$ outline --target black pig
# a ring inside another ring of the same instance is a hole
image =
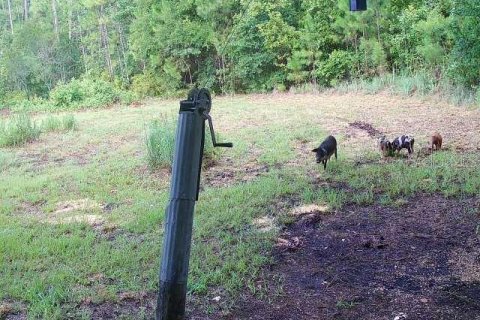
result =
[[[324,166],[324,170],[326,167],[327,162],[334,153],[335,155],[335,159],[337,159],[337,143],[336,139],[332,136],[330,135],[322,142],[318,148],[311,150],[316,153],[316,162],[318,163],[322,162]]]

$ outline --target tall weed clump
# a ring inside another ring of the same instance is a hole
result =
[[[49,116],[41,122],[41,127],[43,132],[60,132],[73,131],[78,129],[78,123],[74,115],[70,114],[62,117],[61,118],[53,116]]]
[[[151,121],[148,126],[146,132],[145,141],[147,152],[147,162],[151,168],[160,168],[171,167],[173,159],[175,140],[175,134],[176,124],[174,118],[164,118]]]
[[[4,121],[0,121],[0,147],[18,146],[35,140],[39,137],[41,131],[35,122],[31,119],[29,115],[25,113],[21,113],[13,116],[10,120]]]
[[[148,125],[146,130],[145,141],[147,156],[147,161],[151,169],[162,168],[171,168],[175,149],[176,125],[176,119],[172,117],[164,117],[151,121]],[[218,152],[214,148],[212,144],[212,139],[208,127],[206,129],[203,162],[204,166],[209,166],[217,160]]]

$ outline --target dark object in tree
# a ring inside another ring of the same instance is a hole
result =
[[[326,167],[327,162],[334,153],[335,155],[335,159],[337,159],[337,144],[336,139],[332,136],[330,135],[322,142],[318,148],[311,150],[316,153],[316,162],[318,163],[322,162],[324,166],[324,170]]]
[[[437,132],[436,132],[432,135],[431,140],[431,149],[432,151],[436,150],[440,150],[442,146],[442,142],[443,140],[441,135]]]
[[[216,144],[211,118],[209,114],[211,107],[211,100],[210,93],[205,89],[193,89],[189,94],[187,100],[181,101],[176,138],[169,203],[166,212],[163,251],[159,280],[159,290],[157,302],[156,320],[183,320],[185,316],[185,310],[186,294],[194,209],[195,203],[198,199],[201,168],[205,136],[205,119],[209,122],[214,146],[233,147],[231,143]]]
[[[367,10],[367,4],[366,0],[350,0],[350,11],[363,11]]]

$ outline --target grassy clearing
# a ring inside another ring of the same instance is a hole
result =
[[[76,113],[73,118],[88,125],[58,136],[45,135],[45,140],[14,149],[0,148],[0,301],[15,301],[17,309],[32,318],[56,319],[92,317],[91,303],[119,303],[122,292],[151,293],[156,291],[164,212],[168,197],[169,170],[149,170],[149,142],[153,151],[172,152],[174,123],[179,101],[148,101],[142,108],[122,108]],[[215,99],[213,118],[223,140],[233,141],[235,148],[223,151],[212,169],[205,168],[201,195],[196,207],[189,286],[190,294],[208,308],[217,308],[208,302],[217,295],[228,304],[234,303],[237,292],[247,286],[253,291],[258,290],[256,282],[264,265],[270,261],[269,251],[275,242],[276,229],[264,230],[254,223],[257,218],[269,217],[276,224],[291,222],[290,206],[316,204],[328,207],[330,211],[340,210],[346,204],[363,204],[380,203],[398,205],[417,192],[443,193],[448,196],[468,196],[480,193],[478,165],[480,161],[478,153],[445,151],[412,161],[397,157],[385,162],[373,148],[348,131],[348,123],[359,118],[358,114],[377,111],[365,102],[368,97],[295,95],[267,96],[245,96]],[[311,151],[328,133],[335,133],[339,142],[339,160],[329,162],[326,171],[315,163]],[[221,173],[236,169],[232,182],[218,188],[206,183],[206,177],[224,179]],[[461,120],[476,118],[476,110],[455,114]],[[394,115],[403,107],[405,101],[399,101],[391,108],[386,110]],[[391,123],[387,116],[376,120],[387,126]],[[448,115],[456,109],[447,109],[438,111]],[[429,112],[418,112],[418,117],[429,117]],[[145,127],[145,123],[155,123],[156,127]]]
[[[318,198],[325,200],[337,209],[346,203],[362,205],[368,205],[377,202],[387,205],[400,205],[404,200],[420,192],[433,194],[440,193],[447,197],[452,196],[471,197],[477,195],[480,191],[480,173],[477,167],[480,162],[480,157],[477,153],[461,154],[453,152],[439,152],[427,157],[409,161],[405,159],[390,159],[386,164],[378,160],[364,164],[342,159],[338,162],[332,161],[330,170],[322,174],[327,183],[328,189],[315,187],[308,191],[310,199],[314,200]]]

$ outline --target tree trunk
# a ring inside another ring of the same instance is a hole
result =
[[[109,46],[108,31],[107,27],[104,21],[104,8],[102,4],[100,7],[99,25],[99,29],[101,38],[101,46],[104,52],[105,61],[110,75],[112,78],[113,74],[113,68],[111,59],[110,54]]]
[[[7,0],[8,9],[9,19],[10,27],[12,36],[14,34],[13,27],[12,8],[11,10],[11,0]]]
[[[123,67],[123,71],[125,79],[129,82],[129,78],[127,68],[127,57],[126,53],[128,49],[127,47],[127,43],[125,37],[122,26],[119,22],[116,25],[118,34],[119,36],[121,53],[122,55]]]
[[[24,21],[28,20],[29,8],[29,0],[24,0],[23,3],[24,4],[23,7]]]
[[[54,30],[56,35],[57,41],[59,40],[59,36],[58,19],[56,3],[56,0],[52,0],[52,10],[53,18]]]
[[[80,16],[81,15],[77,14],[78,25],[79,29],[78,32],[80,40],[80,44],[83,60],[85,71],[85,73],[88,73],[87,59],[86,54],[86,49],[84,43],[83,36],[83,32],[81,27],[81,23]]]
[[[69,8],[68,17],[68,32],[69,40],[73,39],[72,38],[72,36],[73,30],[72,32],[73,26],[73,15],[72,0],[69,0],[68,3]]]
[[[376,11],[376,18],[377,34],[377,39],[380,44],[380,24],[379,19],[380,21],[380,15],[379,13],[380,9],[379,9],[377,10]]]

